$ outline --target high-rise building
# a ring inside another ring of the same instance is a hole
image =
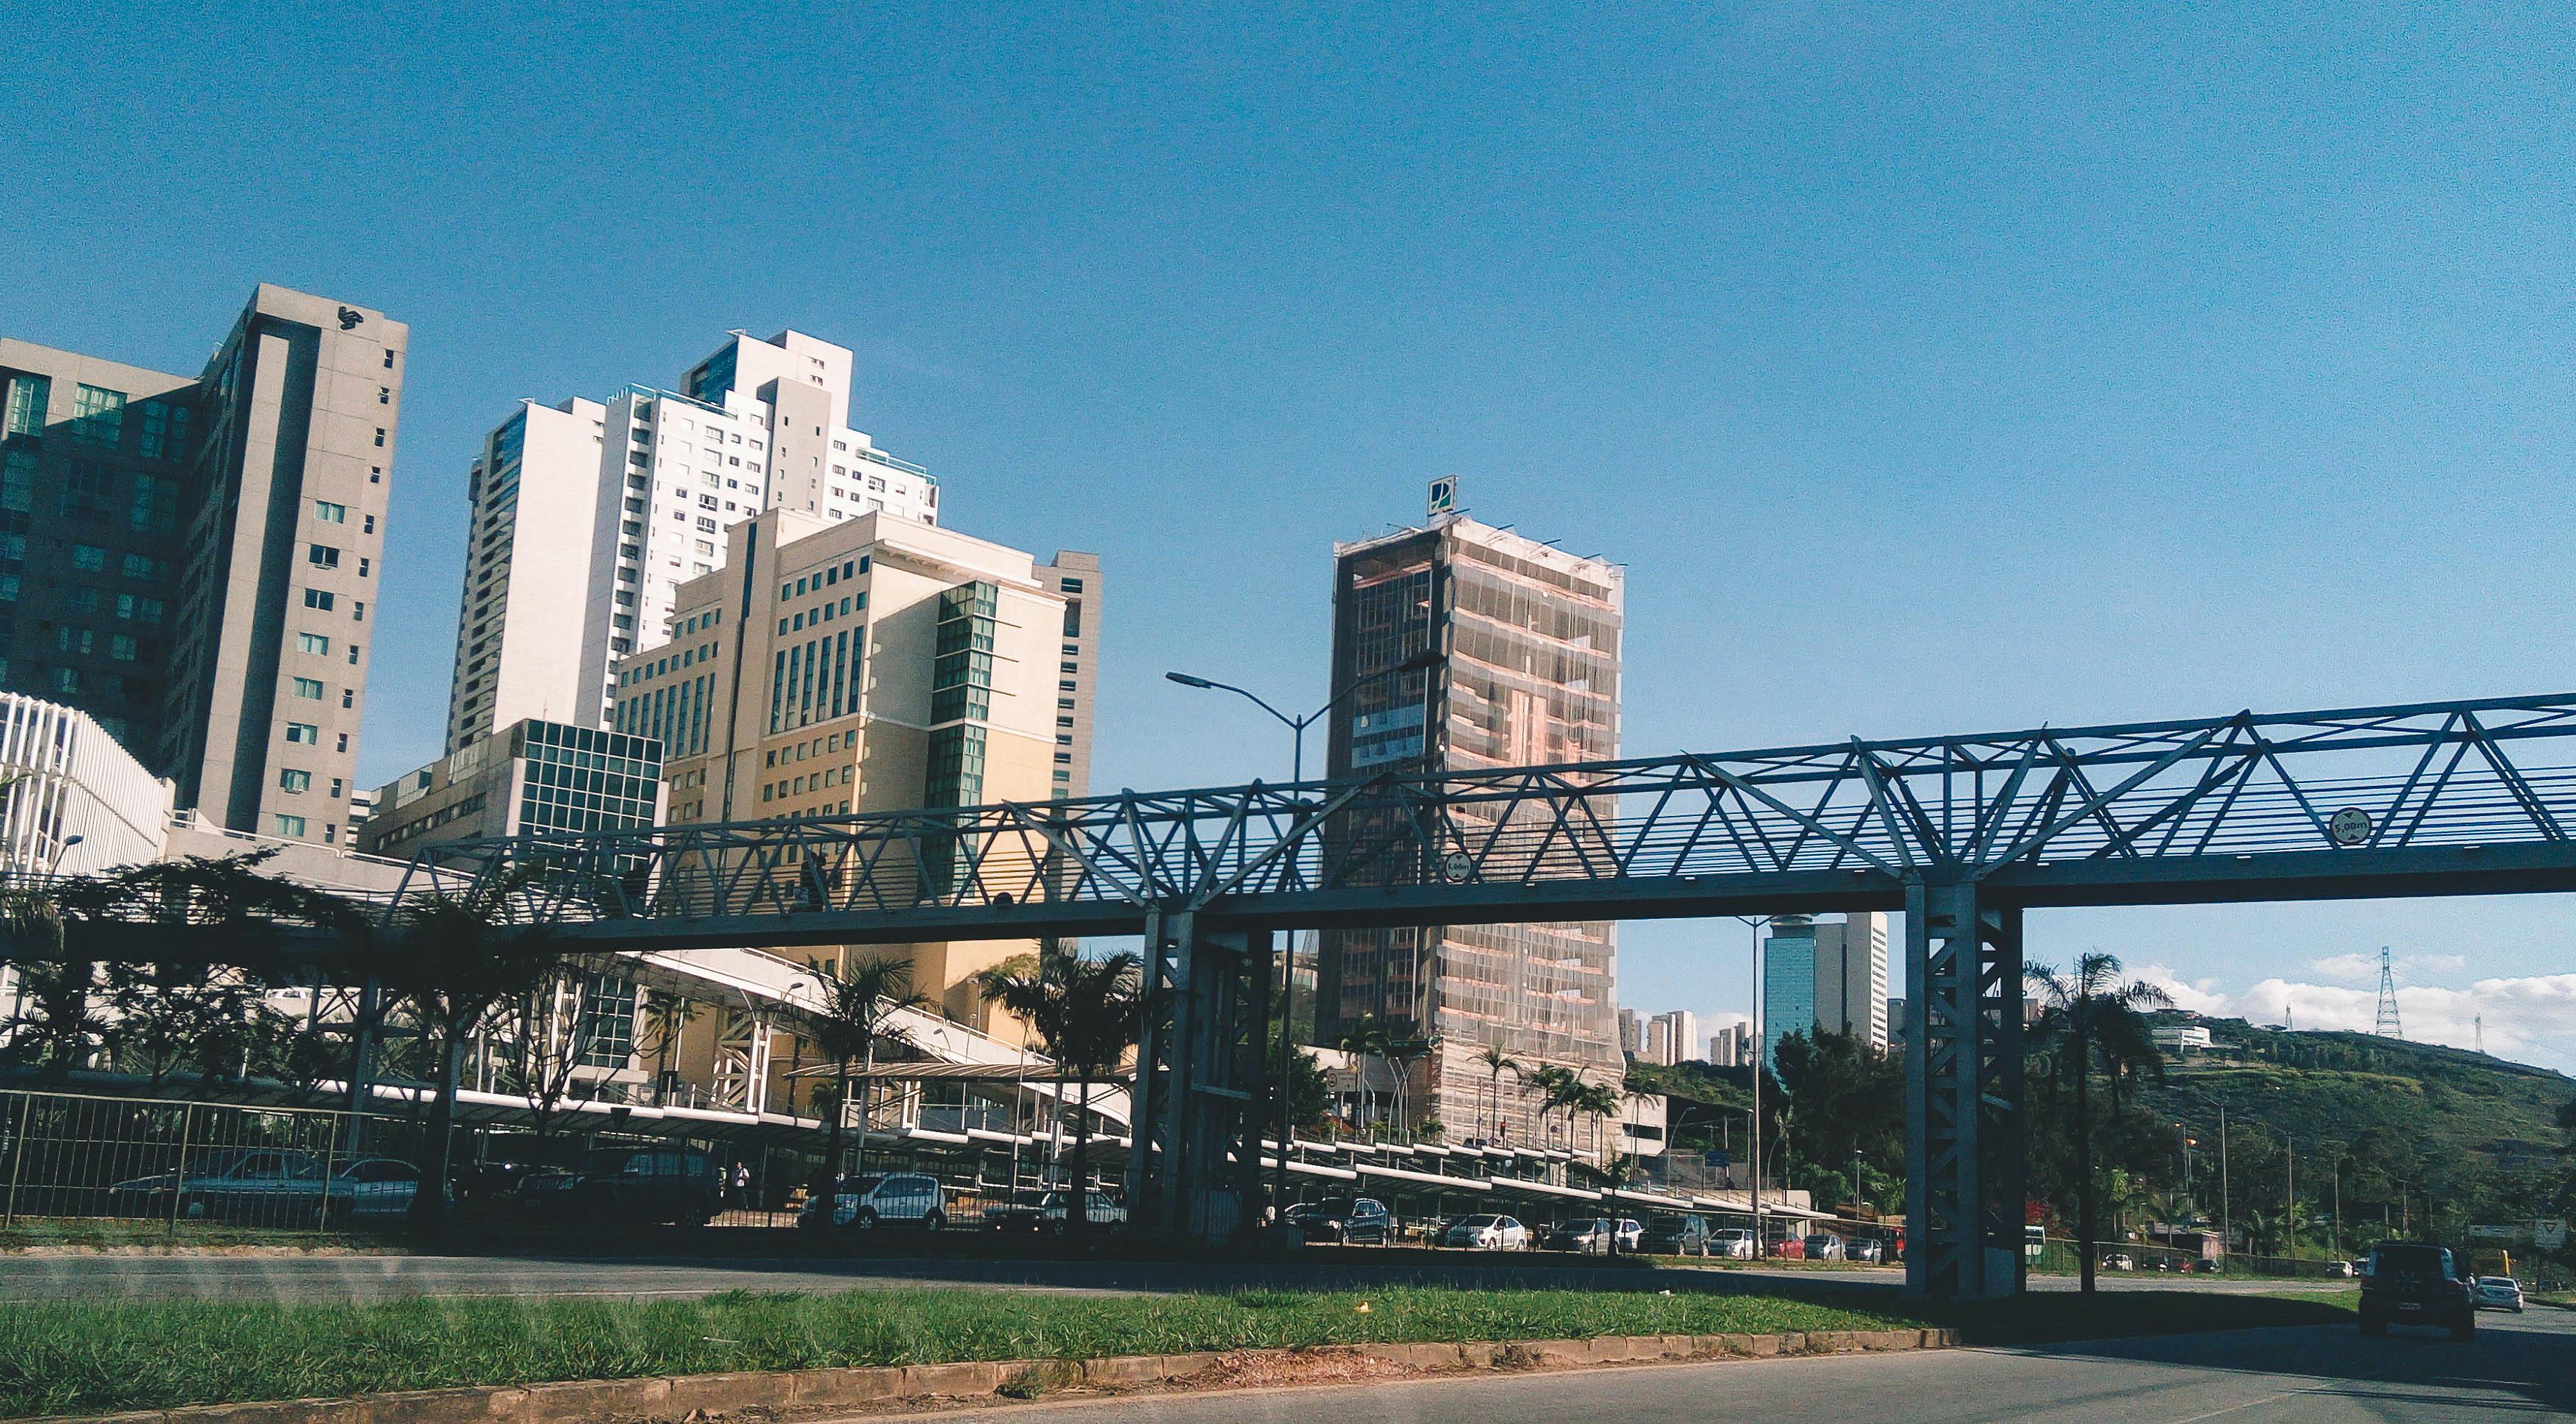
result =
[[[1087,762],[1092,686],[1087,675],[1097,637],[1101,571],[1095,557],[1065,552],[1043,566],[1028,553],[885,512],[839,521],[776,508],[730,529],[716,570],[680,584],[669,638],[622,660],[612,729],[662,743],[672,822],[730,821],[1056,799],[1083,789],[1070,778]],[[994,1020],[976,994],[973,975],[1028,946],[1022,942],[911,945],[914,984],[953,1017],[981,1028]],[[1079,597],[1086,611],[1076,636],[1070,613]]]
[[[1855,1034],[1882,1051],[1888,1047],[1888,943],[1886,915],[1877,912],[1853,913],[1838,923],[1796,914],[1774,918],[1764,948],[1763,1062],[1772,1063],[1779,1039],[1790,1033],[1830,1032]]]
[[[1330,724],[1328,772],[1337,777],[1410,770],[1450,771],[1613,758],[1618,746],[1624,572],[1617,566],[1446,513],[1423,528],[1336,548],[1332,688],[1354,688]],[[1614,1008],[1615,925],[1582,922],[1325,931],[1320,940],[1318,1026],[1325,1036],[1363,1017],[1430,1045],[1409,1103],[1460,1132],[1473,1130],[1487,1077],[1473,1055],[1495,1044],[1527,1063],[1563,1065],[1597,1082],[1616,1083],[1624,1067]],[[1533,1129],[1535,1101],[1507,1101],[1501,1129],[1525,1141]],[[1439,659],[1427,668],[1405,668],[1427,652]]]
[[[77,707],[176,787],[176,806],[229,829],[328,845],[345,845],[387,499],[406,361],[407,327],[367,308],[263,284],[195,378],[0,339],[0,382],[7,386],[0,436],[0,685]]]
[[[407,857],[427,844],[486,836],[617,831],[658,825],[663,812],[662,747],[653,739],[569,724],[525,720],[472,743],[373,792],[374,812],[359,834],[365,853]]]
[[[1708,1062],[1717,1067],[1745,1067],[1751,1065],[1754,1055],[1751,1022],[1747,1020],[1732,1025],[1711,1036],[1708,1041]]]
[[[1665,1066],[1688,1060],[1698,1037],[1696,1016],[1688,1010],[1676,1010],[1654,1016],[1646,1024],[1646,1059]]]
[[[1640,1057],[1644,1055],[1642,1024],[1640,1017],[1633,1009],[1623,1007],[1617,1010],[1617,1020],[1621,1051],[1628,1057]]]
[[[604,726],[618,660],[666,637],[676,589],[720,565],[726,529],[771,508],[794,509],[834,522],[879,513],[936,524],[939,488],[925,470],[887,455],[848,423],[853,356],[849,350],[792,330],[763,341],[738,331],[683,378],[680,393],[629,385],[601,403],[574,397],[550,407],[530,400],[488,435],[470,474],[471,527],[447,729],[449,752],[523,718]]]

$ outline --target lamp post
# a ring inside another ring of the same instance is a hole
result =
[[[1302,748],[1305,729],[1331,713],[1341,702],[1362,687],[1392,676],[1429,669],[1445,660],[1437,649],[1426,649],[1397,664],[1353,679],[1312,713],[1291,717],[1248,689],[1176,671],[1166,671],[1167,680],[1193,689],[1231,692],[1249,701],[1292,730],[1292,785],[1303,784]],[[1278,1100],[1278,1153],[1273,1191],[1273,1214],[1284,1220],[1288,1187],[1288,1161],[1293,1127],[1288,1087],[1293,1055],[1292,1033],[1295,936],[1292,930],[1281,978],[1281,1031],[1274,1091]],[[1258,1124],[1248,1136],[1247,1150],[1258,1156]],[[1430,729],[1426,712],[1423,734],[1426,765],[1428,758]]]
[[[1751,1168],[1748,1200],[1754,1224],[1756,1262],[1763,1260],[1767,1246],[1761,1195],[1762,1166],[1761,1088],[1767,1050],[1763,1019],[1764,1001],[1761,929],[1772,916],[1734,916],[1753,930],[1752,974],[1753,984],[1753,1058],[1751,1074],[1752,1109],[1749,1122]]]

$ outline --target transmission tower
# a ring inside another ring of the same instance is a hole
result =
[[[2380,1037],[2403,1038],[2395,992],[2389,947],[2383,946],[2381,956],[2379,992],[2375,1033]]]

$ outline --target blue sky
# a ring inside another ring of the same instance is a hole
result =
[[[1023,547],[1096,549],[1112,572],[1096,781],[1144,787],[1280,773],[1287,747],[1252,715],[1160,681],[1175,666],[1310,699],[1323,678],[1330,544],[1416,517],[1427,478],[1454,472],[1478,516],[1629,564],[1629,752],[2566,689],[2575,245],[2569,28],[2551,7],[1996,7],[1976,20],[1863,6],[1165,7],[419,7],[351,17],[333,7],[103,8],[22,1],[0,72],[12,119],[0,129],[0,333],[190,371],[259,279],[375,304],[414,328],[364,769],[385,778],[433,754],[446,694],[470,450],[514,402],[673,379],[729,329],[807,329],[859,352],[858,424],[943,477],[948,522]],[[2263,1011],[2272,980],[2306,1025],[2350,1013],[2339,956],[2399,947],[2428,1029],[2576,1068],[2576,928],[2560,901],[2067,913],[2033,922],[2042,955],[2109,948],[2224,1007]],[[1643,1009],[1746,1007],[1740,926],[1639,925],[1626,938],[1622,998]]]

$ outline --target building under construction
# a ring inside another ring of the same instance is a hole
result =
[[[1329,773],[1335,777],[1603,760],[1618,755],[1623,570],[1449,513],[1421,528],[1337,548],[1332,688],[1352,690],[1331,721]],[[1326,1044],[1365,1018],[1404,1046],[1403,1131],[1436,1117],[1452,1139],[1536,1142],[1548,1135],[1580,1151],[1625,1150],[1614,1123],[1540,1124],[1539,1099],[1513,1074],[1496,1075],[1477,1056],[1497,1044],[1529,1069],[1552,1063],[1613,1084],[1623,1071],[1614,1005],[1615,926],[1607,921],[1327,931],[1320,941],[1317,1027]],[[1429,666],[1394,672],[1428,653],[1438,656]],[[1616,815],[1606,797],[1594,814]]]

